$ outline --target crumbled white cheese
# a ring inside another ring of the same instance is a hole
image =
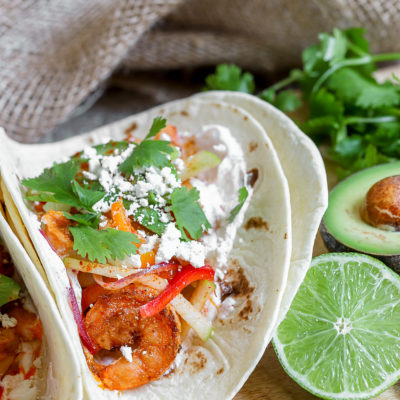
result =
[[[160,219],[159,217],[160,222],[164,223],[168,223],[170,221],[170,217],[169,214],[165,213],[161,213]]]
[[[2,327],[6,329],[15,327],[17,324],[17,320],[13,317],[9,317],[7,313],[3,314],[0,313],[0,321],[2,325]]]
[[[150,251],[154,250],[155,247],[159,239],[157,235],[151,235],[145,236],[145,234],[142,230],[143,233],[139,233],[142,231],[137,232],[141,235],[141,236],[146,238],[146,243],[142,243],[139,249],[139,253],[142,254],[146,253]]]
[[[150,182],[147,182],[143,180],[139,180],[134,187],[135,193],[135,195],[139,198],[147,197],[149,191],[152,190],[152,186]]]
[[[132,354],[132,348],[128,346],[121,346],[120,349],[121,352],[124,357],[128,362],[132,362],[133,361]]]
[[[184,260],[190,263],[195,267],[203,267],[206,254],[205,247],[199,242],[193,240],[188,242],[184,242],[180,241],[181,236],[181,232],[176,228],[174,223],[169,223],[166,228],[161,238],[158,250],[156,256],[156,261],[157,263],[169,261],[173,257],[175,256]]]
[[[173,188],[175,188],[180,187],[180,183],[176,176],[176,175],[173,174],[171,168],[167,167],[163,167],[161,171],[161,175],[164,179],[167,185],[169,185]]]
[[[130,256],[129,259],[130,260],[133,267],[136,268],[141,268],[141,261],[140,254],[134,254]]]
[[[178,159],[174,160],[173,164],[174,164],[176,169],[178,173],[183,171],[185,167],[185,163],[184,162],[181,158],[176,158]]]
[[[171,142],[171,137],[167,134],[164,132],[163,131],[160,135],[160,138],[158,139]]]
[[[212,183],[205,182],[196,178],[191,178],[190,182],[192,186],[198,189],[200,196],[199,200],[205,214],[208,220],[213,227],[216,222],[229,217],[230,211],[232,208],[228,209],[225,205],[225,200],[221,196],[220,190],[216,184]]]
[[[222,153],[226,152],[226,146],[224,144],[220,143],[219,144],[215,144],[213,147],[213,150],[217,152]]]
[[[101,215],[100,217],[100,221],[99,226],[100,228],[104,228],[107,225],[108,221],[107,217],[105,215]]]
[[[137,203],[133,202],[130,206],[128,210],[127,209],[127,214],[130,215],[136,214],[135,213],[138,209],[140,205]]]
[[[151,188],[150,190],[152,190],[156,193],[162,196],[168,192],[168,187],[159,171],[153,167],[150,167],[146,173],[145,176],[147,181]]]
[[[96,180],[97,179],[97,175],[88,171],[82,171],[83,175],[86,179],[92,180]]]
[[[238,228],[242,223],[252,192],[251,188],[248,188],[249,196],[239,213],[230,224],[229,217],[231,211],[238,203],[238,191],[245,184],[246,172],[246,162],[242,148],[226,127],[215,125],[204,126],[194,137],[196,144],[199,148],[215,152],[222,160],[218,167],[212,170],[203,172],[196,178],[191,178],[191,184],[200,191],[200,202],[205,214],[212,226],[216,226],[214,230],[209,230],[200,240],[206,249],[207,259],[217,268],[224,266],[227,262]]]

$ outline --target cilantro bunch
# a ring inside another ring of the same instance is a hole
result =
[[[318,42],[304,50],[302,56],[303,69],[293,69],[288,77],[264,90],[258,96],[286,112],[294,111],[304,103],[308,106],[308,118],[300,127],[318,144],[328,144],[327,158],[339,165],[337,170],[339,180],[356,171],[378,164],[400,159],[400,91],[399,80],[394,77],[395,82],[378,83],[372,74],[377,68],[377,63],[400,59],[400,53],[371,54],[364,28],[353,28],[344,30],[334,29],[332,34],[320,33]],[[254,77],[247,72],[243,73],[236,65],[219,65],[215,73],[206,78],[206,90],[233,90],[253,94],[255,90]],[[296,84],[301,92],[289,89]]]

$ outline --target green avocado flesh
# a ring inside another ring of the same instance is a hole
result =
[[[400,175],[400,162],[394,163],[384,164],[366,169],[351,176],[337,185],[331,192],[329,196],[329,203],[328,208],[324,216],[323,221],[326,230],[331,235],[339,242],[352,249],[362,252],[375,255],[400,255],[400,232],[385,231],[374,227],[368,224],[361,219],[360,212],[360,207],[370,187],[378,181],[389,176]]]

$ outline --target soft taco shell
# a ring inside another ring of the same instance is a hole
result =
[[[55,294],[58,305],[81,361],[86,394],[88,399],[173,399],[230,399],[238,391],[258,362],[271,338],[278,316],[279,308],[286,283],[291,251],[291,219],[288,185],[273,146],[259,123],[246,112],[235,106],[213,101],[181,100],[161,106],[98,129],[88,134],[56,143],[39,145],[24,145],[14,142],[2,134],[0,140],[4,144],[0,150],[0,166],[3,179],[18,209],[47,274],[49,282]],[[199,131],[202,126],[208,124],[217,124],[227,126],[244,150],[248,169],[258,169],[258,176],[250,205],[245,216],[243,226],[239,229],[229,263],[229,277],[232,285],[236,285],[235,308],[225,316],[217,317],[214,323],[215,334],[207,343],[195,342],[190,350],[183,355],[185,361],[173,371],[159,380],[136,389],[119,393],[101,389],[89,371],[82,350],[76,327],[67,299],[68,281],[64,265],[39,232],[39,224],[35,214],[27,208],[24,202],[19,181],[21,177],[35,176],[55,161],[60,161],[87,146],[103,141],[105,137],[121,139],[127,129],[136,136],[143,139],[154,117],[159,115],[166,117],[168,122],[178,127],[178,131]],[[253,143],[259,144],[256,150],[250,151]]]
[[[3,241],[11,256],[16,270],[22,278],[35,306],[43,327],[43,340],[42,357],[39,386],[38,398],[50,400],[77,400],[82,398],[82,385],[78,362],[72,351],[72,346],[54,301],[49,291],[25,250],[6,221],[3,213],[0,213],[0,237]]]
[[[312,140],[301,131],[294,122],[283,113],[268,103],[248,94],[223,91],[201,93],[194,98],[217,100],[229,103],[247,111],[259,122],[272,142],[277,153],[289,185],[291,205],[292,237],[292,251],[287,285],[284,294],[278,321],[279,324],[283,319],[298,289],[303,280],[311,262],[314,242],[322,217],[328,205],[328,191],[326,174],[324,164],[320,153]]]

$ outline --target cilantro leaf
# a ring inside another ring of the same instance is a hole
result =
[[[165,229],[167,224],[160,221],[159,215],[157,211],[151,208],[147,207],[140,207],[134,212],[133,217],[135,221],[137,221],[151,231],[161,236]]]
[[[248,196],[248,191],[246,187],[244,186],[239,189],[239,203],[232,209],[230,214],[229,221],[230,223],[233,222],[233,221],[240,211],[244,204]]]
[[[291,90],[286,90],[278,93],[273,103],[276,107],[285,112],[292,112],[299,108],[300,107],[302,103],[300,99],[298,94]]]
[[[215,74],[210,75],[206,77],[206,85],[205,90],[222,90],[237,91],[252,94],[255,88],[254,77],[248,72],[242,73],[242,69],[235,65],[222,64],[217,66]]]
[[[150,129],[149,133],[143,141],[135,147],[130,155],[119,167],[119,172],[132,173],[136,168],[153,166],[157,168],[169,167],[176,172],[170,161],[172,156],[176,155],[176,149],[171,145],[169,141],[159,140],[149,140],[149,138],[153,137],[162,129],[166,126],[166,120],[156,116]]]
[[[112,140],[106,143],[93,146],[94,149],[96,149],[97,154],[100,155],[104,156],[112,154],[115,150],[122,151],[126,150],[131,142],[125,141],[114,141]]]
[[[131,233],[109,228],[104,230],[99,231],[85,224],[81,224],[74,227],[70,227],[69,229],[74,239],[74,250],[83,257],[87,256],[90,261],[97,261],[101,263],[106,263],[107,259],[117,259],[122,260],[127,256],[137,253],[138,249],[134,243],[139,243],[139,240],[136,235]]]
[[[157,168],[168,167],[172,167],[168,155],[174,153],[174,148],[170,144],[170,142],[161,140],[144,140],[134,148],[131,154],[119,167],[119,171],[127,173],[132,173],[136,168],[153,166]]]
[[[85,188],[80,185],[75,181],[73,181],[72,184],[74,192],[75,192],[79,199],[80,204],[86,209],[88,210],[92,210],[93,205],[97,203],[100,200],[106,195],[106,192],[102,191],[93,190],[91,189]]]
[[[45,169],[42,174],[35,178],[25,179],[22,182],[25,186],[40,193],[29,193],[27,197],[29,201],[38,201],[63,203],[73,207],[86,209],[90,211],[95,203],[105,196],[105,192],[82,187],[74,179],[79,169],[79,163],[75,158],[65,163],[54,164],[53,167]]]
[[[53,167],[45,169],[42,174],[35,178],[24,179],[22,182],[23,185],[29,188],[42,193],[40,193],[42,201],[53,201],[62,203],[77,207],[81,207],[81,203],[74,192],[71,183],[78,171],[79,165],[76,160],[71,160],[67,162],[53,165]]]
[[[145,140],[146,140],[155,136],[163,129],[166,127],[166,119],[165,119],[161,117],[157,117],[155,118],[154,119],[152,125],[148,134],[146,135]]]
[[[16,282],[11,278],[7,276],[0,274],[0,307],[7,303],[15,300],[18,299],[20,290],[21,289],[18,283]]]
[[[72,220],[91,227],[96,228],[98,227],[100,219],[100,214],[98,213],[75,214],[71,214],[67,212],[63,212],[64,216],[70,220]]]
[[[355,70],[348,68],[343,68],[332,75],[329,79],[327,83],[328,88],[335,92],[336,96],[347,102],[353,102],[358,106],[364,108],[377,108],[395,106],[399,104],[400,100],[400,93],[397,87],[390,83],[379,84],[372,78],[368,79]]]
[[[317,142],[326,137],[329,134],[333,142],[336,142],[336,136],[343,124],[344,105],[336,99],[334,95],[330,93],[323,87],[310,101],[310,113],[309,120],[302,124],[302,129]]]
[[[171,206],[176,220],[176,224],[181,233],[183,240],[188,241],[189,239],[186,233],[187,231],[192,239],[198,240],[202,234],[204,229],[211,228],[211,225],[207,219],[198,201],[199,199],[199,192],[197,189],[193,188],[189,190],[185,187],[178,188],[175,188],[171,195]]]
[[[328,62],[333,65],[340,61],[344,59],[347,51],[347,47],[348,41],[345,34],[336,27],[333,31],[333,36],[326,33],[322,33],[319,35],[321,51],[321,56],[323,60]]]

